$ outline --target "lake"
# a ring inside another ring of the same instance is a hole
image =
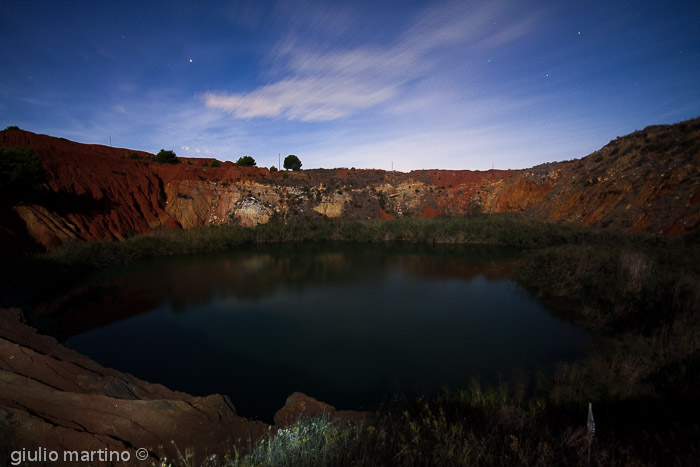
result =
[[[494,382],[515,370],[551,372],[558,361],[579,359],[588,340],[587,333],[562,319],[509,277],[518,251],[500,248],[475,246],[298,244],[255,247],[227,253],[161,258],[99,272],[53,306],[61,328],[56,330],[66,345],[109,367],[195,395],[228,394],[241,415],[268,421],[291,393],[298,390],[342,409],[373,409],[384,399],[398,392],[411,395],[434,394],[446,387],[467,387],[471,381]]]

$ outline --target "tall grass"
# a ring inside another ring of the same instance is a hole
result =
[[[250,228],[233,225],[204,226],[185,230],[158,229],[147,234],[130,237],[120,241],[95,241],[68,244],[47,254],[47,258],[67,264],[102,265],[134,261],[143,258],[157,256],[222,251],[259,243],[342,241],[355,242],[464,243],[504,245],[531,248],[586,241],[598,235],[590,231],[554,224],[537,221],[517,213],[499,213],[497,214],[433,219],[407,218],[388,220],[351,221],[323,219],[295,220],[287,222],[275,221]]]
[[[646,465],[653,464],[697,465],[697,449],[692,449],[692,437],[698,434],[698,428],[673,433],[664,426],[637,425],[627,431],[618,429],[631,419],[626,411],[604,406],[596,406],[596,433],[590,431],[589,404],[583,402],[577,405],[561,406],[540,398],[530,399],[517,395],[517,389],[500,386],[489,390],[474,384],[468,389],[449,392],[431,400],[399,400],[386,405],[365,425],[355,426],[322,418],[302,418],[295,424],[259,441],[248,454],[242,454],[236,449],[223,462],[209,465],[228,465],[237,467],[268,466],[489,466],[515,465],[532,466]],[[641,402],[631,407],[647,416],[656,417],[656,409]],[[683,443],[688,443],[689,449],[682,450]]]

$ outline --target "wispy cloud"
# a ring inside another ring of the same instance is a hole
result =
[[[321,121],[332,120],[353,114],[357,110],[369,107],[386,100],[395,94],[395,87],[390,84],[382,87],[369,85],[347,77],[332,80],[325,77],[317,76],[280,81],[257,89],[249,93],[229,95],[222,95],[211,93],[205,94],[205,102],[209,108],[229,111],[237,118],[268,117],[282,117],[290,120],[311,121]]]
[[[474,44],[474,48],[487,49],[491,49],[505,45],[521,38],[532,32],[542,20],[542,15],[539,13],[532,13],[514,22],[497,29]]]
[[[319,49],[318,42],[310,43],[301,36],[286,34],[274,49],[270,62],[276,67],[273,73],[282,77],[250,91],[233,93],[209,91],[203,95],[206,106],[212,109],[224,110],[240,120],[261,117],[303,121],[328,121],[350,116],[398,97],[415,98],[410,92],[410,83],[431,77],[451,48],[462,45],[479,43],[481,47],[498,46],[521,37],[534,27],[536,20],[530,17],[510,25],[499,26],[494,24],[499,15],[499,8],[493,4],[470,10],[459,5],[449,4],[423,11],[416,21],[405,26],[389,44],[364,44],[348,49],[336,42]],[[312,16],[311,23],[316,23]]]

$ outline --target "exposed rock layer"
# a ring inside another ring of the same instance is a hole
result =
[[[3,206],[0,233],[24,249],[28,239],[43,248],[51,248],[73,240],[116,239],[162,226],[188,228],[207,224],[238,223],[249,227],[278,218],[327,216],[357,219],[464,215],[471,212],[525,211],[544,220],[569,222],[581,225],[678,235],[696,229],[700,223],[700,118],[678,124],[650,127],[613,141],[600,150],[579,160],[546,164],[526,170],[455,171],[425,170],[404,173],[375,170],[324,169],[271,173],[266,168],[238,167],[228,161],[219,168],[208,167],[208,159],[181,159],[182,164],[156,164],[151,154],[97,145],[87,145],[23,131],[0,131],[0,146],[33,147],[48,175],[47,190],[40,196]]]
[[[50,337],[38,335],[35,330],[21,323],[19,310],[0,310],[0,427],[6,440],[3,450],[14,451],[24,449],[31,451],[40,448],[59,451],[86,451],[104,449],[129,452],[131,459],[135,459],[137,448],[146,448],[153,460],[163,458],[178,459],[177,447],[183,453],[193,446],[200,461],[207,454],[227,452],[237,440],[257,439],[268,432],[269,427],[263,423],[250,421],[239,416],[227,397],[218,395],[195,397],[159,385],[145,382],[127,374],[103,367],[88,358],[62,346]],[[9,459],[3,451],[2,459]]]
[[[269,425],[239,417],[227,396],[215,395],[196,397],[143,381],[128,374],[103,367],[86,357],[59,344],[53,338],[37,334],[34,329],[22,323],[20,310],[0,309],[0,460],[8,460],[12,451],[36,452],[39,448],[62,453],[66,451],[82,452],[103,450],[128,452],[131,460],[135,461],[138,448],[147,449],[151,462],[165,458],[180,464],[180,456],[186,457],[195,466],[213,453],[220,457],[232,451],[234,445],[244,450],[264,435],[273,432]],[[274,417],[277,428],[283,428],[292,424],[301,416],[325,416],[337,422],[361,424],[370,416],[367,412],[340,411],[301,393],[293,393]]]

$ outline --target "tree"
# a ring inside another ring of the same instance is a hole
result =
[[[253,157],[249,156],[250,155],[246,155],[239,158],[236,163],[237,166],[248,166],[252,167],[256,166],[256,162]]]
[[[180,162],[173,150],[167,150],[161,149],[157,155],[156,154],[155,161],[158,163],[164,163],[175,164]]]
[[[298,157],[295,155],[288,155],[284,160],[283,167],[288,170],[290,170],[297,171],[301,169],[302,164]]]
[[[5,128],[5,131],[17,131],[21,129],[19,127],[15,125],[12,125]]]
[[[278,170],[278,168],[274,165],[269,168],[270,173],[271,172],[277,172]]]
[[[221,164],[217,159],[213,159],[209,162],[208,166],[212,168],[218,168],[222,165]]]

